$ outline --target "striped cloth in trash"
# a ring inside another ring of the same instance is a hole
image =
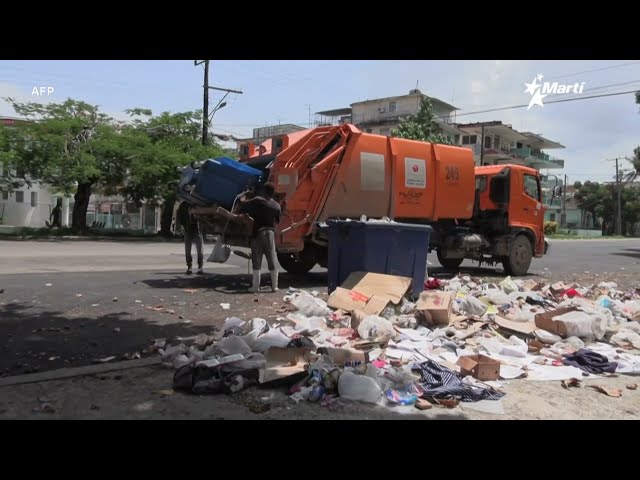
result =
[[[424,391],[423,397],[431,397],[437,399],[448,399],[455,398],[463,402],[474,402],[482,400],[497,400],[506,395],[491,388],[484,388],[476,387],[463,383],[456,373],[433,361],[429,360],[424,362],[415,365],[412,370],[419,373],[421,378],[420,384]]]

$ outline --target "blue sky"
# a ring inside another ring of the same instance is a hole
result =
[[[524,82],[531,82],[535,75],[543,74],[546,80],[570,83],[585,82],[584,96],[640,89],[640,62],[636,61],[404,61],[400,60],[336,61],[213,61],[211,65],[210,85],[244,90],[244,95],[229,95],[226,107],[217,112],[213,121],[213,130],[248,137],[254,127],[284,123],[307,125],[310,105],[312,112],[346,106],[360,100],[405,94],[417,84],[423,92],[451,103],[460,108],[458,121],[501,120],[519,130],[532,131],[565,145],[566,149],[547,152],[566,161],[565,172],[571,181],[589,179],[600,181],[610,181],[614,166],[604,158],[631,155],[635,146],[640,145],[640,114],[632,94],[546,105],[542,108],[506,110],[482,114],[467,114],[479,110],[527,103],[531,96],[524,94]],[[13,96],[22,100],[59,101],[70,97],[99,105],[109,114],[120,118],[124,109],[134,107],[152,108],[153,112],[194,110],[202,106],[202,67],[194,67],[193,61],[0,61],[0,97]],[[32,88],[51,85],[55,90],[51,97],[40,99],[31,95]],[[0,115],[13,115],[10,106],[0,100]],[[211,91],[211,103],[215,105],[222,93]]]

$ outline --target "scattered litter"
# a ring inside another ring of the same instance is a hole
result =
[[[638,386],[637,384],[627,384],[626,387],[627,389],[632,390],[637,390]]]
[[[114,297],[112,300],[113,302],[117,302],[118,301],[118,297]]]
[[[94,363],[106,363],[116,359],[116,356],[110,356],[102,358],[95,360],[94,359]]]
[[[176,392],[172,389],[164,389],[157,392],[157,393],[163,396],[170,396],[174,394]]]
[[[50,283],[46,283],[45,285],[46,287],[50,287],[53,285]]]
[[[573,387],[580,387],[581,381],[576,378],[572,378],[567,380],[563,380],[561,383],[562,387],[566,389]]]
[[[97,307],[101,305],[99,304],[93,304],[90,306],[95,307]]]
[[[135,300],[135,303],[142,303],[142,301],[140,300]]]
[[[617,398],[622,396],[622,390],[620,389],[602,386],[603,385],[590,385],[585,388],[591,388],[596,390],[608,396]]]
[[[198,290],[196,289],[185,289],[181,291],[184,291],[182,292],[193,294],[198,292]]]
[[[93,404],[90,406],[90,410],[96,411],[101,409],[100,408],[98,405]]]
[[[49,403],[42,403],[41,405],[33,409],[34,412],[39,413],[55,413],[55,408]]]
[[[429,278],[416,304],[408,294],[412,279],[374,273],[361,273],[352,275],[323,302],[318,293],[289,288],[282,302],[259,301],[254,311],[265,318],[241,318],[229,315],[217,336],[202,334],[186,339],[177,339],[178,346],[156,341],[142,353],[158,352],[165,366],[175,369],[172,388],[198,394],[229,394],[257,385],[286,387],[292,403],[311,402],[334,410],[345,400],[375,404],[404,413],[418,409],[459,407],[503,416],[504,381],[559,381],[564,389],[579,388],[584,378],[598,379],[611,374],[640,374],[640,356],[633,355],[634,342],[640,339],[640,291],[625,292],[612,282],[584,287],[575,283],[505,278],[498,284],[461,274],[448,280]],[[257,414],[271,408],[271,399],[246,406]],[[618,390],[603,388],[606,395],[618,396]],[[220,304],[223,309],[231,310],[232,303]],[[161,305],[149,308],[170,312]]]
[[[119,333],[120,333],[120,329],[121,328],[117,327],[115,329],[114,327],[114,332]]]
[[[78,293],[74,296],[79,297],[81,297],[84,296],[80,293]]]

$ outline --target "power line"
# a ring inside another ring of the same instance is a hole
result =
[[[560,103],[572,101],[577,101],[598,98],[621,95],[636,93],[638,90],[635,89],[621,92],[609,93],[602,93],[602,94],[586,96],[582,95],[569,98],[545,101],[545,105],[555,103]],[[495,108],[463,113],[457,113],[457,116],[463,116],[474,115],[499,111],[511,110],[528,107],[528,104],[522,104],[516,105]],[[261,124],[221,124],[219,125],[238,127],[258,127],[263,125]],[[301,124],[305,124],[304,120],[300,121],[286,121],[286,123]],[[435,117],[443,120],[448,119],[448,116],[443,116],[441,117]]]

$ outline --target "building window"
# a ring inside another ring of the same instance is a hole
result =
[[[538,185],[538,181],[536,177],[532,175],[524,175],[524,189],[526,194],[535,200],[540,201],[539,190]]]
[[[484,143],[484,148],[491,148],[492,144],[492,140],[490,136],[485,136]]]
[[[555,222],[556,220],[556,214],[552,213],[551,215],[550,213],[550,220],[551,222]]]
[[[366,129],[366,133],[372,133],[372,129]]]
[[[465,145],[476,144],[477,142],[477,135],[464,135],[462,138],[462,144]]]
[[[521,149],[523,147],[522,143],[518,142],[516,144],[516,148]]]
[[[38,205],[37,192],[31,192],[31,206],[35,207]]]
[[[458,134],[457,133],[454,137],[454,143],[457,145],[459,145],[460,141],[460,135]]]
[[[9,177],[9,171],[10,169],[8,164],[6,164],[2,166],[2,177],[7,178]]]
[[[388,109],[389,113],[394,113],[396,110],[396,102],[394,101],[390,102],[389,103],[389,107]]]
[[[2,199],[4,200],[8,200],[9,198],[9,193],[5,191],[6,192],[2,192]]]
[[[390,130],[389,128],[381,128],[380,131],[380,135],[389,136]]]
[[[15,194],[15,199],[16,203],[24,203],[24,192],[20,191],[16,191]]]

